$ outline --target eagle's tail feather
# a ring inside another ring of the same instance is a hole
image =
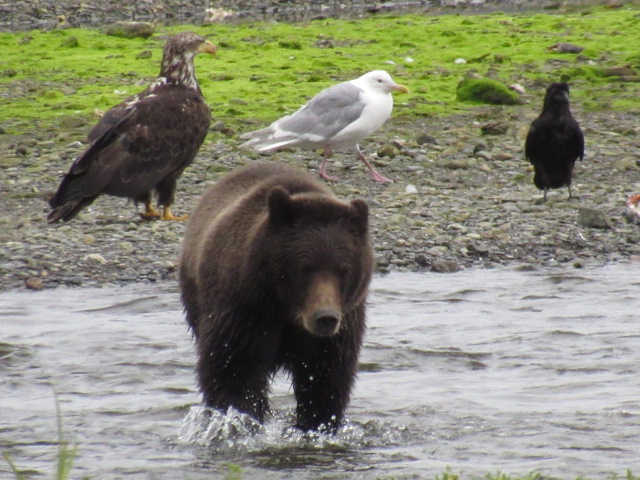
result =
[[[89,198],[84,198],[77,200],[71,200],[54,207],[52,211],[48,214],[47,219],[48,223],[54,223],[62,219],[64,222],[68,221],[75,217],[82,209],[92,203],[96,197],[91,197]]]

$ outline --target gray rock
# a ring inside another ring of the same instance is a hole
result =
[[[481,133],[484,135],[502,135],[508,132],[508,125],[501,122],[497,121],[495,122],[491,122],[481,125]]]
[[[578,223],[582,226],[588,228],[611,229],[612,227],[610,221],[606,215],[606,214],[599,210],[585,207],[580,207],[578,213]]]
[[[87,263],[94,264],[104,265],[108,262],[107,261],[103,256],[97,253],[90,253],[92,254],[87,254],[84,258],[84,259]]]
[[[482,150],[479,151],[475,153],[476,158],[477,157],[487,161],[491,161],[492,159],[492,157],[490,153],[486,151]]]
[[[377,150],[377,154],[379,158],[383,157],[394,158],[396,154],[396,149],[393,145],[389,144],[385,144]]]
[[[550,50],[559,53],[579,53],[585,48],[574,44],[563,42],[559,42],[547,48]]]
[[[420,267],[424,268],[428,266],[429,262],[427,256],[423,254],[416,254],[414,258],[415,263]]]
[[[459,271],[460,267],[457,262],[453,260],[438,259],[433,261],[431,267],[432,271],[440,273],[453,273]]]
[[[419,145],[430,144],[437,144],[437,142],[436,138],[431,135],[424,133],[419,135],[416,139],[416,143]]]
[[[496,152],[492,154],[493,159],[500,161],[512,160],[514,158],[512,154],[505,152]]]
[[[30,277],[25,280],[25,287],[32,290],[42,290],[44,286],[42,279],[38,277]]]
[[[106,27],[104,32],[108,35],[126,38],[147,38],[154,34],[155,28],[152,24],[147,22],[125,21],[120,21]]]
[[[444,255],[448,253],[449,249],[448,247],[444,246],[436,246],[429,248],[426,253],[434,257],[439,257]]]

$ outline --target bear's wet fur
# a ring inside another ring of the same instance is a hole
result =
[[[363,200],[341,201],[327,187],[305,172],[274,163],[259,163],[231,172],[206,191],[191,217],[185,234],[180,269],[180,284],[187,320],[195,337],[198,353],[198,380],[206,405],[224,410],[231,406],[262,422],[269,411],[268,398],[270,380],[281,367],[291,375],[296,400],[297,427],[303,430],[327,429],[334,432],[342,421],[356,374],[358,357],[365,328],[365,302],[373,268],[373,257],[368,230],[368,207]]]

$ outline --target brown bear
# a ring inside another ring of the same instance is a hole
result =
[[[261,422],[269,410],[268,402],[269,382],[278,369],[285,369],[291,376],[297,404],[297,427],[304,430],[327,429],[334,432],[342,420],[354,380],[365,326],[365,303],[373,265],[373,256],[368,233],[368,206],[363,200],[341,201],[324,185],[307,173],[278,164],[261,163],[231,172],[206,191],[190,219],[184,239],[180,270],[180,286],[187,319],[196,340],[198,355],[198,379],[206,405],[223,410],[230,406],[249,414]]]

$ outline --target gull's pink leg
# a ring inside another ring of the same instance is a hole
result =
[[[366,165],[370,172],[372,179],[377,182],[382,183],[386,183],[393,182],[393,180],[384,176],[375,170],[373,166],[366,158],[360,149],[359,145],[356,143],[356,149],[359,159]]]
[[[332,154],[330,147],[325,147],[323,154],[323,160],[318,171],[318,175],[322,178],[329,181],[337,181],[339,178],[331,176],[326,173],[326,166],[328,162],[329,158]]]

